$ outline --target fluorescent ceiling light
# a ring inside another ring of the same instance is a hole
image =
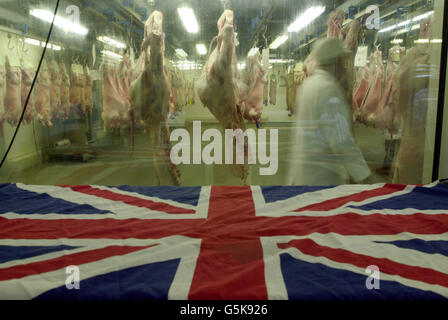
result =
[[[124,57],[114,52],[106,50],[102,50],[101,53],[106,56],[112,58],[120,59],[120,60]]]
[[[178,13],[186,29],[189,33],[197,33],[199,29],[197,20],[196,19],[194,12],[191,8],[178,8]]]
[[[417,22],[422,20],[426,18],[434,13],[435,12],[431,11],[426,13],[415,17],[411,20],[407,20],[403,22],[396,24],[393,25],[383,29],[379,30],[379,33],[382,33],[390,31],[395,29],[395,28],[404,26],[411,23],[412,22]],[[411,30],[414,30],[419,28],[413,28],[416,26],[413,26]]]
[[[185,58],[189,55],[182,49],[176,49],[175,51],[177,55],[181,57],[181,58]]]
[[[429,42],[433,43],[442,43],[443,42],[442,39],[434,39]]]
[[[259,49],[257,48],[253,48],[249,51],[248,56],[249,57],[251,57],[257,54],[258,51],[259,53]]]
[[[29,38],[26,38],[25,41],[25,43],[37,46],[41,46],[41,41]]]
[[[430,40],[428,39],[417,39],[419,40],[415,40],[414,43],[421,44],[425,44],[430,42]]]
[[[115,40],[106,36],[100,36],[96,39],[104,43],[120,49],[122,49],[126,48],[126,46],[125,44]]]
[[[297,32],[304,28],[305,27],[317,18],[325,11],[325,6],[315,6],[317,7],[312,7],[308,9],[293,22],[288,28],[288,32]]]
[[[422,20],[426,18],[434,13],[434,11],[429,11],[431,12],[428,12],[424,14],[417,16],[412,19],[413,22],[417,22]]]
[[[382,33],[387,32],[392,30],[396,28],[396,25],[393,25],[391,26],[380,30],[377,32]]]
[[[411,31],[415,30],[420,29],[420,24],[416,24],[411,27],[411,29],[404,28],[398,31],[397,30],[397,35],[403,34],[408,32]]]
[[[25,38],[25,43],[37,46],[45,47],[46,46],[46,42],[42,42],[38,40],[29,38]],[[62,49],[61,46],[56,45],[49,43],[48,42],[47,48],[57,51],[59,51]]]
[[[276,49],[281,45],[288,40],[288,35],[280,35],[280,36],[276,38],[270,46],[269,48],[272,49]]]
[[[197,44],[196,46],[197,50],[200,55],[205,55],[207,52],[207,50],[204,44]]]
[[[47,22],[53,22],[53,17],[54,19],[54,24],[59,27],[65,30],[66,31],[68,31],[82,35],[86,35],[88,33],[88,29],[78,24],[76,24],[70,21],[59,16],[54,17],[53,13],[47,10],[39,9],[33,9],[29,11],[31,15],[36,17]]]
[[[410,23],[411,21],[412,20],[407,20],[405,21],[400,23],[395,26],[400,27],[401,27],[406,25]]]
[[[396,39],[394,40],[393,40],[389,43],[394,44],[399,44],[403,43],[403,39]]]
[[[59,46],[48,43],[48,45],[46,46],[46,42],[42,42],[41,45],[43,47],[47,47],[47,48],[52,49],[56,51],[60,51],[61,49],[61,47]]]

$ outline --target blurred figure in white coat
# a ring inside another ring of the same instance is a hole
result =
[[[359,148],[356,144],[352,131],[352,114],[351,109],[346,101],[344,92],[338,81],[338,77],[344,70],[344,64],[350,51],[344,48],[342,41],[336,38],[326,38],[316,42],[311,53],[305,62],[305,68],[308,77],[299,89],[296,104],[296,116],[292,139],[293,147],[293,152],[289,170],[287,185],[338,185],[352,183],[369,183],[371,172]]]

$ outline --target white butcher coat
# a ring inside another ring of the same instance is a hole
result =
[[[348,105],[341,87],[334,76],[325,70],[316,70],[314,74],[304,81],[299,90],[296,101],[296,114],[295,125],[292,131],[293,150],[287,181],[288,185],[335,185],[346,184],[351,181],[360,182],[370,176],[371,172],[359,148],[356,144],[351,130],[352,114]]]

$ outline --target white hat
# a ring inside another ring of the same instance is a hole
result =
[[[343,43],[340,39],[336,38],[326,38],[320,39],[313,45],[312,51],[310,55],[317,61],[321,64],[331,63],[335,58],[345,55],[352,52],[350,50],[344,47]]]

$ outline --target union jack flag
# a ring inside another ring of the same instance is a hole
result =
[[[386,184],[321,187],[173,187],[35,186],[20,184],[0,184],[0,299],[252,299],[438,299],[448,297],[448,185],[435,183],[422,186],[413,186]],[[80,275],[79,290],[66,288],[66,268],[70,266],[79,266]],[[370,266],[378,266],[380,288],[368,289],[366,285],[369,275],[365,269]]]

